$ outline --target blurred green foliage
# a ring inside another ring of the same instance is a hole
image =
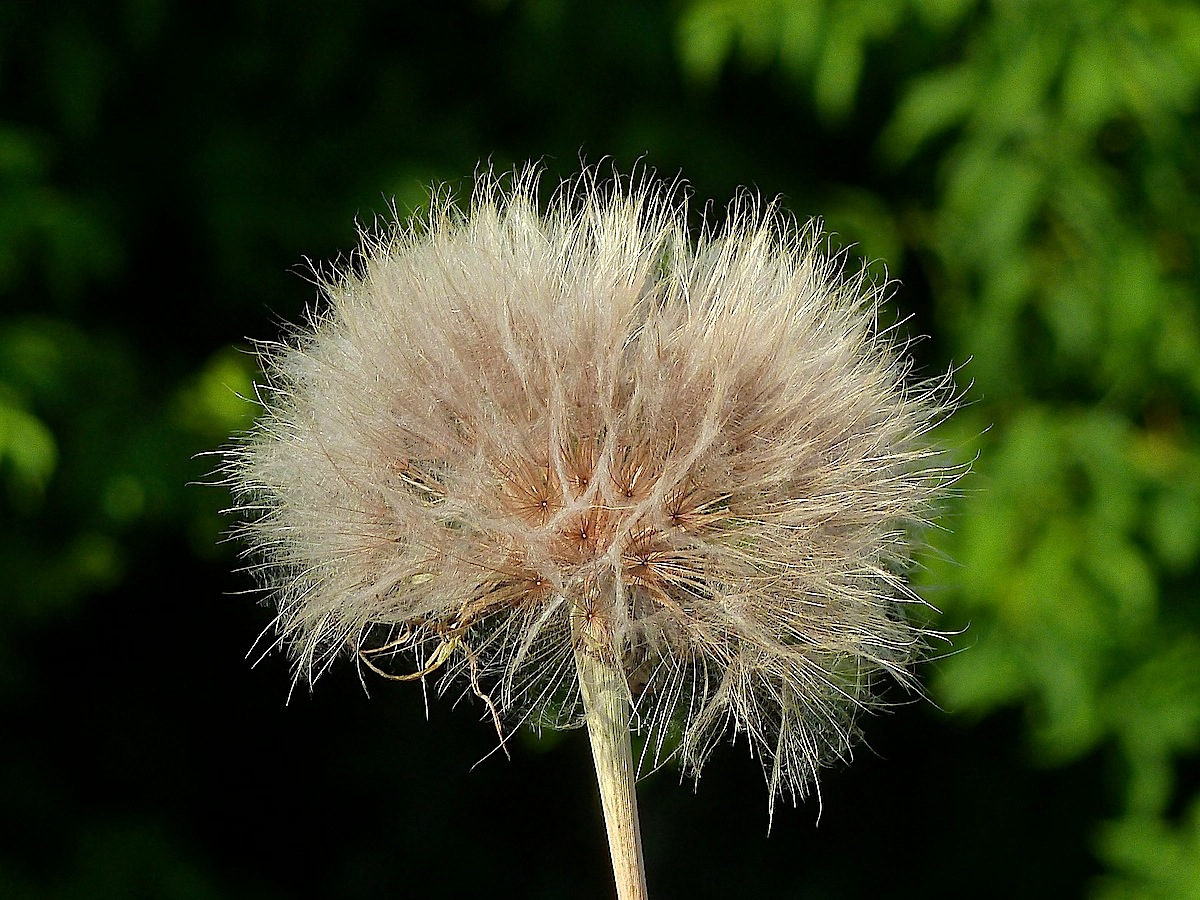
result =
[[[702,197],[727,198],[740,182],[779,194],[800,217],[815,214],[866,259],[883,259],[904,284],[896,302],[932,340],[915,346],[927,370],[960,363],[968,401],[941,435],[975,471],[951,502],[919,580],[952,629],[970,625],[932,670],[932,695],[965,728],[1019,713],[1032,773],[1076,771],[1097,803],[1076,812],[1096,867],[1070,890],[1099,899],[1200,897],[1200,191],[1200,3],[1163,0],[891,0],[686,0],[670,5],[524,0],[484,3],[169,4],[158,0],[0,5],[0,592],[0,704],[30,729],[47,704],[46,674],[59,668],[54,636],[67,634],[76,659],[155,658],[167,635],[118,630],[92,658],[93,634],[123,606],[190,623],[214,595],[248,585],[223,579],[233,552],[219,543],[221,491],[188,487],[214,467],[203,455],[250,421],[253,367],[244,336],[270,338],[315,295],[295,272],[306,255],[326,260],[353,247],[355,219],[418,204],[430,180],[460,181],[480,162],[543,158],[552,174],[569,174],[580,154],[683,171]],[[70,859],[43,879],[14,842],[0,854],[0,894],[15,896],[256,896],[261,872],[239,882],[204,871],[177,836],[117,818],[104,830],[105,801],[78,810],[58,787],[2,801],[5,821],[33,820]],[[33,785],[57,785],[55,756],[20,742],[8,777]],[[974,797],[960,796],[930,814],[962,818]],[[191,572],[164,585],[162,558]],[[195,703],[214,692],[175,686]],[[252,678],[227,661],[231,684]],[[52,827],[42,810],[68,809]]]

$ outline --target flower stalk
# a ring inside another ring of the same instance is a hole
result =
[[[629,689],[623,670],[603,659],[610,653],[598,652],[587,637],[588,625],[582,615],[574,619],[576,669],[583,701],[584,712],[599,788],[617,891],[618,900],[646,900],[647,891],[635,787],[635,774],[631,750]]]

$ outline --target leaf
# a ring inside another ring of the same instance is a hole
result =
[[[961,65],[919,76],[909,83],[880,139],[880,146],[885,159],[894,164],[906,163],[927,142],[967,120],[977,102],[982,83],[982,74],[977,68]]]

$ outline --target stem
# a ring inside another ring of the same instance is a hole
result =
[[[585,715],[599,787],[617,890],[618,900],[647,900],[647,891],[635,790],[630,734],[630,711],[627,683],[623,672],[592,655],[577,629],[575,659],[585,710]]]

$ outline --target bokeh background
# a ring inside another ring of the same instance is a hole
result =
[[[228,1],[4,0],[0,16],[0,898],[608,898],[611,880],[585,735],[521,736],[506,762],[493,733],[478,704],[429,697],[415,684],[368,683],[369,698],[349,664],[290,696],[286,659],[249,652],[269,620],[224,533],[227,492],[204,483],[216,448],[252,419],[250,338],[273,338],[317,299],[304,259],[332,260],[354,248],[357,224],[420,206],[431,183],[464,188],[481,160],[502,168],[539,158],[553,181],[601,158],[685,176],[718,211],[744,183],[802,217],[822,216],[849,260],[902,281],[891,305],[914,335],[922,372],[958,365],[969,403],[941,435],[960,460],[977,459],[916,577],[948,628],[967,630],[921,672],[932,696],[873,719],[854,762],[825,774],[822,803],[779,808],[769,838],[765,786],[743,743],[720,751],[696,790],[669,768],[642,783],[641,804],[652,893],[658,897],[997,897],[1200,898],[1200,282],[1200,6],[1168,0],[672,0]]]

